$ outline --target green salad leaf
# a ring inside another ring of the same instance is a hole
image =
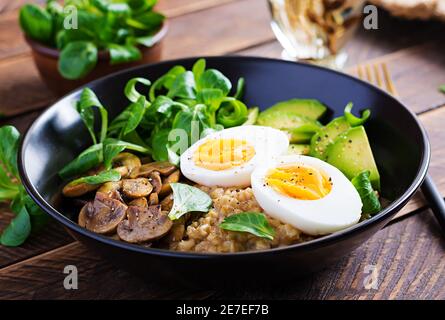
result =
[[[94,112],[93,108],[97,108],[100,112],[101,120],[100,143],[106,138],[108,127],[108,113],[104,106],[101,103],[94,92],[90,88],[85,88],[82,92],[78,103],[76,107],[91,136],[95,145],[97,142],[96,136],[94,130],[94,123],[95,121],[94,116]]]
[[[140,93],[136,90],[136,85],[139,83],[144,85],[148,87],[150,87],[151,83],[148,79],[140,77],[136,77],[128,81],[125,87],[124,91],[126,98],[132,102],[136,102],[142,97],[146,98],[144,97],[146,96]]]
[[[248,110],[246,105],[240,101],[233,98],[226,98],[219,109],[217,115],[217,122],[221,124],[226,128],[231,127],[238,126],[244,123],[247,119],[248,114]]]
[[[10,223],[8,227],[4,230],[0,238],[0,243],[5,246],[19,246],[27,239],[31,232],[31,221],[30,216],[25,206],[22,206],[20,211],[16,216]]]
[[[353,103],[351,102],[346,105],[344,112],[344,115],[348,123],[353,127],[359,126],[364,124],[369,118],[372,112],[368,109],[364,110],[361,118],[359,118],[352,114],[351,109],[352,111]]]
[[[111,169],[112,170],[103,171],[97,174],[97,175],[82,177],[71,182],[70,183],[72,186],[84,183],[87,184],[93,185],[102,184],[108,182],[115,182],[120,180],[121,176],[119,172],[115,170]]]
[[[445,93],[445,85],[441,85],[439,88],[439,91],[443,93]]]
[[[178,183],[172,183],[171,185],[173,192],[173,206],[168,216],[172,220],[176,220],[185,214],[189,212],[207,212],[212,204],[212,200],[208,194],[197,188],[186,184]]]
[[[98,51],[96,46],[92,42],[79,40],[71,42],[64,46],[60,54],[58,65],[59,71],[63,77],[73,80],[82,78],[86,76],[96,66],[98,58]]]
[[[375,191],[373,190],[370,179],[370,171],[363,171],[352,179],[352,183],[358,192],[363,204],[362,213],[366,215],[370,215],[371,216],[381,211],[381,205],[379,201],[378,197]]]
[[[219,71],[214,69],[209,69],[203,72],[198,81],[198,85],[200,89],[220,89],[226,97],[227,93],[228,94],[232,87],[230,80],[226,77]]]
[[[103,144],[99,143],[91,146],[82,152],[62,169],[58,173],[61,178],[65,180],[70,179],[75,176],[85,172],[99,165],[103,160],[103,154],[102,152],[103,148]]]
[[[27,193],[21,183],[17,170],[17,156],[20,135],[16,128],[9,126],[4,126],[0,128],[0,201],[6,201],[10,202],[11,211],[16,215],[7,227],[2,232],[0,238],[0,243],[5,246],[19,246],[26,240],[32,231],[36,231],[42,227],[46,222],[48,217],[33,201]]]
[[[53,19],[50,13],[44,9],[36,5],[32,4],[25,4],[20,10],[19,17],[19,21],[22,29],[30,38],[34,39],[43,43],[49,43],[51,39],[53,32]]]
[[[275,235],[275,231],[269,223],[266,218],[264,214],[255,212],[245,212],[243,213],[235,214],[225,218],[219,226],[221,229],[233,231],[243,232],[247,232],[252,234],[256,236],[272,240]]]
[[[142,57],[141,51],[136,47],[132,45],[127,45],[109,44],[108,47],[110,53],[111,65],[130,62],[136,61],[141,59]]]
[[[98,51],[108,51],[110,58],[110,64],[125,63],[136,61],[142,58],[140,46],[150,47],[154,45],[154,36],[161,27],[165,19],[165,16],[152,10],[158,0],[72,0],[61,3],[54,0],[46,0],[46,6],[40,6],[32,4],[26,4],[21,8],[19,18],[21,28],[28,37],[48,46],[57,48],[61,51],[58,65],[60,74],[65,78],[73,80],[84,78],[97,65]]]
[[[113,159],[120,153],[125,150],[130,150],[145,154],[150,154],[151,150],[147,149],[146,147],[115,139],[111,138],[106,138],[103,143],[103,161],[106,170],[111,169]]]

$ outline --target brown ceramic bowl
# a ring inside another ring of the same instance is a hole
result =
[[[99,51],[97,65],[89,74],[82,78],[77,80],[64,79],[58,70],[58,62],[60,51],[55,48],[49,47],[35,41],[26,36],[24,37],[32,50],[33,59],[41,77],[51,91],[59,95],[63,95],[91,81],[96,79],[123,69],[139,65],[156,62],[160,60],[162,51],[162,41],[168,30],[168,24],[165,20],[163,24],[154,37],[154,45],[150,47],[139,46],[142,54],[142,59],[134,62],[111,65],[108,51]]]

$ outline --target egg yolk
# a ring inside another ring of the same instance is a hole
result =
[[[193,158],[195,165],[206,169],[216,171],[220,171],[230,169],[241,165],[251,160],[255,154],[255,148],[245,140],[231,139],[210,139],[199,146],[195,152]]]
[[[290,197],[301,200],[318,200],[330,193],[332,186],[330,179],[323,173],[313,167],[298,165],[290,165],[286,166],[270,169],[265,179],[267,185],[271,187],[276,191]]]

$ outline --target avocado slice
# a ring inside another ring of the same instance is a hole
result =
[[[366,132],[363,126],[357,126],[350,129],[338,136],[333,143],[329,145],[326,151],[326,161],[340,170],[350,179],[354,178],[357,175],[366,170],[370,170],[370,179],[373,189],[380,190],[380,176],[373,155]]]
[[[256,124],[259,125],[272,127],[278,129],[285,131],[289,134],[291,143],[306,143],[310,141],[312,136],[323,126],[317,121],[315,121],[291,111],[286,112],[279,112],[267,113],[265,116],[263,112],[259,114]]]
[[[333,120],[324,127],[322,128],[312,137],[310,145],[311,145],[310,155],[318,158],[322,160],[326,160],[326,150],[330,144],[332,144],[337,137],[344,132],[351,128],[349,123],[346,118],[342,116]]]
[[[241,125],[253,125],[256,123],[259,113],[259,108],[257,107],[252,107],[254,108],[249,108],[248,111],[247,120]]]
[[[288,113],[294,114],[308,118],[312,120],[317,120],[327,111],[327,107],[317,100],[313,99],[293,99],[277,103],[261,113],[263,117],[273,113],[287,114]]]
[[[292,155],[308,155],[310,150],[310,145],[306,144],[290,144],[288,148],[288,150],[287,154]]]

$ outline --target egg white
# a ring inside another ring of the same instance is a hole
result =
[[[245,187],[250,186],[252,172],[258,164],[267,161],[267,158],[287,153],[289,142],[287,135],[281,131],[273,128],[260,126],[249,125],[230,128],[215,132],[203,138],[195,143],[180,156],[180,167],[182,174],[190,180],[202,185],[209,186],[234,187]],[[245,140],[255,148],[255,155],[247,162],[241,165],[225,170],[216,171],[197,166],[194,162],[193,157],[197,148],[210,139],[230,139]]]
[[[259,204],[267,214],[283,222],[291,225],[309,235],[323,235],[335,232],[356,224],[359,220],[361,216],[362,204],[361,198],[355,188],[342,172],[333,166],[321,160],[311,157],[299,155],[290,155],[278,157],[256,167],[251,177],[252,188],[256,199]],[[300,200],[282,194],[276,191],[271,187],[266,185],[265,178],[270,169],[282,166],[288,164],[306,165],[318,169],[332,179],[332,188],[329,194],[322,198],[317,200]]]

